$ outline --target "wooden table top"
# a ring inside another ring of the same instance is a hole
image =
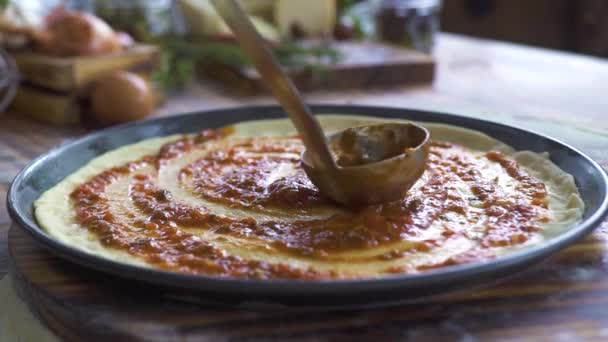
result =
[[[433,85],[385,90],[336,92],[320,91],[306,95],[310,102],[329,103],[372,104],[435,110],[499,121],[548,134],[583,151],[608,168],[608,115],[605,111],[608,107],[608,62],[598,59],[508,44],[444,34],[440,37],[436,52],[438,63],[437,77]],[[262,323],[268,337],[284,338],[294,333],[302,339],[338,340],[362,337],[389,339],[415,339],[421,336],[429,336],[469,340],[490,339],[550,341],[557,340],[608,340],[608,220],[590,236],[538,266],[500,285],[468,293],[411,310],[406,307],[371,313],[357,312],[345,314],[339,318],[327,316],[328,321],[335,320],[335,324],[300,321],[281,322],[273,325],[272,320]],[[6,273],[6,236],[10,221],[5,209],[6,190],[13,177],[28,161],[52,147],[86,133],[81,129],[51,127],[13,116],[1,116],[0,121],[0,278]],[[271,99],[264,97],[237,98],[226,94],[216,87],[197,85],[171,98],[155,116],[240,105],[272,103]],[[216,324],[223,337],[247,337],[246,330],[233,334],[231,325]]]

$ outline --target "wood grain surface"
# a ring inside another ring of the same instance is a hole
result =
[[[55,259],[32,243],[31,239],[18,229],[11,230],[9,241],[14,258],[10,261],[22,295],[45,323],[68,340],[96,340],[130,341],[135,340],[166,341],[286,340],[319,341],[408,340],[601,341],[608,341],[608,223],[604,222],[591,236],[563,251],[546,262],[501,284],[424,304],[399,306],[391,308],[335,312],[248,312],[202,305],[186,305],[165,299],[152,289],[140,288],[130,289],[127,285]],[[345,92],[317,92],[306,95],[310,102],[372,104],[438,110],[505,122],[551,135],[579,149],[608,167],[608,127],[605,111],[608,106],[608,63],[601,60],[495,42],[445,35],[440,38],[437,53],[438,67],[436,80],[432,86],[411,87],[370,91],[362,89]],[[17,171],[31,159],[53,146],[84,133],[80,130],[51,128],[18,117],[0,116],[0,199]],[[267,97],[238,99],[207,85],[197,85],[170,99],[157,115],[163,116],[181,112],[240,105],[270,103]],[[7,213],[0,208],[0,275],[7,249],[1,236],[8,226]]]
[[[534,337],[534,341],[554,341],[567,331],[574,340],[587,339],[605,340],[608,336],[603,314],[608,301],[604,254],[605,247],[602,235],[593,235],[583,242],[562,252],[543,264],[515,277],[501,285],[451,296],[423,304],[403,305],[391,308],[326,312],[295,310],[253,312],[171,300],[159,289],[126,284],[64,262],[38,247],[22,229],[13,227],[9,235],[11,260],[13,273],[22,296],[28,300],[35,313],[67,341],[132,341],[136,340],[157,341],[218,341],[246,339],[261,340],[368,340],[372,339],[389,340],[404,338],[426,341],[451,339],[462,340],[471,335],[481,339]],[[558,324],[562,329],[551,329]]]
[[[13,56],[18,66],[21,76],[30,83],[43,88],[65,93],[79,93],[93,80],[110,71],[117,70],[152,70],[157,67],[160,62],[160,56],[158,47],[150,45],[137,44],[119,53],[101,56],[69,57],[50,57],[37,53],[27,52],[15,53]]]

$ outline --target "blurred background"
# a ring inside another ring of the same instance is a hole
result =
[[[223,21],[215,12],[209,0],[0,0],[0,113],[7,109],[51,124],[101,126],[145,118],[170,97],[194,84],[204,84],[238,96],[258,95],[265,92],[263,85]],[[240,0],[241,4],[282,65],[288,70],[298,87],[304,91],[336,89],[386,87],[400,85],[432,83],[435,76],[435,63],[442,63],[433,53],[440,31],[603,57],[608,56],[608,22],[601,19],[608,15],[608,0],[280,0]],[[133,98],[144,98],[138,104]]]
[[[442,27],[444,31],[486,38],[501,40],[542,47],[576,52],[604,57],[608,56],[608,21],[604,20],[608,17],[608,1],[602,0],[445,0],[443,4],[442,17]]]
[[[608,2],[603,0],[442,0],[441,27],[442,31],[458,33],[485,38],[502,40],[555,49],[565,50],[601,56],[608,56],[608,22],[601,20],[608,15]],[[142,7],[158,11],[171,6],[172,0],[74,0],[70,1],[54,0],[18,0],[19,5],[34,15],[41,14],[63,3],[69,6],[91,10],[96,8],[129,7]],[[253,7],[263,7],[264,0],[249,0]],[[163,19],[157,25],[156,30],[166,29],[165,24]],[[359,2],[373,2],[375,1],[341,1],[347,5]],[[192,3],[201,3],[206,1],[188,0],[181,2]],[[415,1],[411,3],[431,3],[436,1]],[[7,4],[11,1],[4,0]]]

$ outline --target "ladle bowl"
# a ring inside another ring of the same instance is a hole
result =
[[[324,195],[341,204],[349,206],[359,206],[391,201],[403,196],[415,183],[424,171],[428,154],[428,147],[429,133],[424,127],[411,123],[388,123],[383,124],[360,126],[346,129],[332,134],[328,136],[328,142],[336,163],[334,170],[314,167],[308,150],[301,155],[302,166],[308,176]],[[333,173],[331,177],[326,173]]]

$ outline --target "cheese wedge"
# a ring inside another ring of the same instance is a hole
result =
[[[337,13],[336,0],[308,0],[304,1],[284,0],[277,0],[275,4],[275,21],[279,29],[280,35],[288,37],[292,36],[294,25],[308,37],[325,36],[331,34],[336,23]]]

